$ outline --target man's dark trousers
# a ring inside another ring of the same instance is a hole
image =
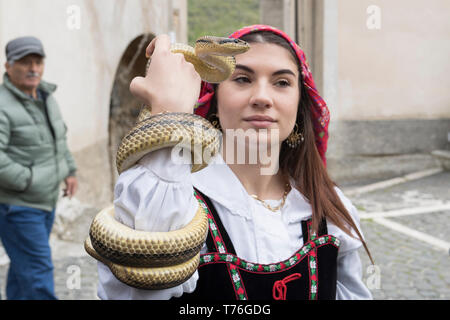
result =
[[[49,238],[55,215],[55,210],[50,212],[28,207],[17,206],[6,204],[0,204],[0,236],[4,247],[11,261],[8,273],[8,277],[6,291],[7,299],[14,300],[51,300],[56,299],[54,292],[53,267],[51,256],[51,250],[49,244]]]

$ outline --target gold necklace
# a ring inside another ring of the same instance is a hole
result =
[[[256,200],[257,200],[262,203],[262,205],[272,212],[275,212],[281,209],[284,205],[288,194],[291,188],[289,183],[288,182],[285,186],[285,191],[283,195],[281,203],[278,206],[274,207],[271,206],[261,199],[256,195],[250,195]]]

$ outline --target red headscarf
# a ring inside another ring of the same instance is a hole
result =
[[[292,48],[298,57],[301,67],[302,79],[313,104],[312,111],[312,118],[314,126],[315,138],[316,146],[325,166],[326,166],[326,159],[325,154],[327,149],[328,133],[328,127],[330,119],[330,114],[327,106],[324,100],[322,99],[317,90],[303,50],[295,42],[291,40],[289,36],[282,31],[270,26],[264,25],[254,25],[252,26],[245,27],[233,33],[229,38],[239,38],[250,33],[265,31],[269,31],[284,38]],[[200,96],[195,110],[195,114],[205,117],[207,114],[210,107],[210,103],[214,93],[213,86],[203,81]]]

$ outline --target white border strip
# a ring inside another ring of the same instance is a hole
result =
[[[390,211],[382,212],[368,212],[370,213],[359,212],[360,219],[373,219],[377,218],[396,217],[410,215],[429,213],[443,211],[450,210],[450,203],[444,203],[438,205],[422,207],[408,208]]]
[[[428,235],[424,233],[420,232],[384,218],[374,218],[373,221],[391,229],[404,234],[410,237],[412,237],[429,244],[436,248],[440,249],[445,251],[445,252],[450,254],[450,243],[447,242]]]

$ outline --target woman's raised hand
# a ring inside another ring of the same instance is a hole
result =
[[[191,63],[185,61],[184,56],[180,53],[172,53],[170,50],[171,45],[169,36],[165,35],[161,35],[154,38],[146,49],[146,56],[151,57],[151,61],[146,77],[135,77],[130,85],[130,90],[133,95],[141,100],[152,108],[152,113],[156,114],[164,111],[193,113],[194,106],[199,96],[200,91],[201,79]]]

